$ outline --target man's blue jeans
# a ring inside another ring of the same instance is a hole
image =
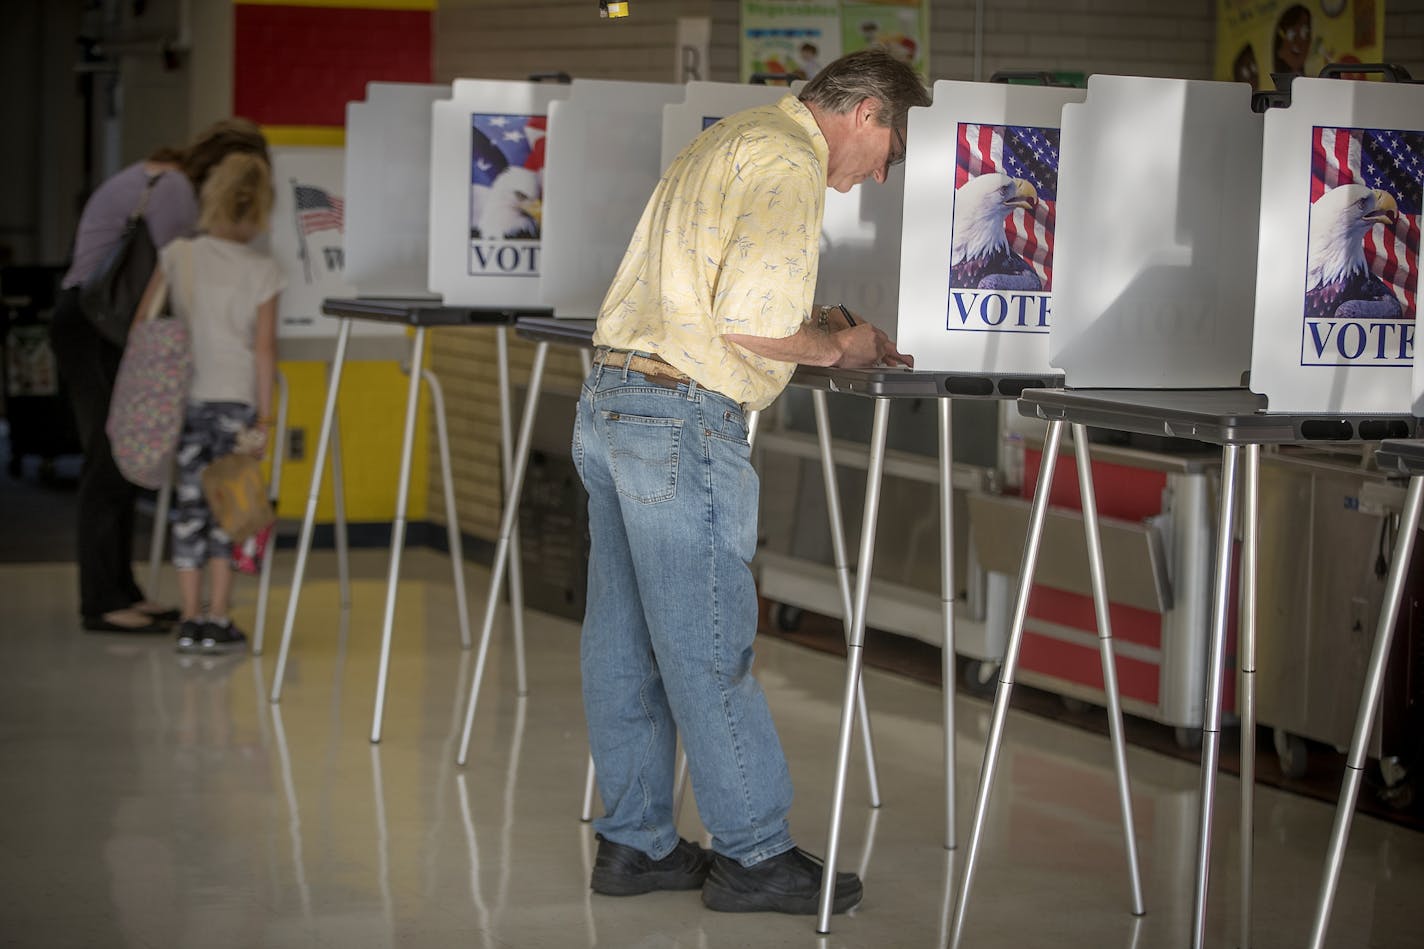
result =
[[[761,687],[751,673],[757,618],[756,590],[749,566],[756,544],[758,478],[751,465],[744,410],[726,397],[692,384],[668,388],[615,364],[599,361],[582,387],[573,437],[573,457],[589,496],[590,551],[588,597],[581,647],[584,702],[599,787],[606,813],[594,826],[606,838],[661,859],[677,845],[673,800],[676,737],[681,732],[699,812],[716,851],[749,866],[793,847],[786,820],[793,794],[787,764]]]

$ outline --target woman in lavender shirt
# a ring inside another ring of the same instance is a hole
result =
[[[269,160],[265,138],[255,123],[231,118],[205,129],[186,149],[160,148],[146,159],[125,168],[99,186],[84,207],[77,230],[71,263],[51,323],[51,343],[70,397],[85,457],[79,483],[78,556],[81,614],[85,631],[143,633],[166,631],[178,614],[146,599],[132,572],[135,488],[118,471],[105,430],[110,399],[122,350],[99,335],[78,306],[79,287],[108,256],[153,178],[144,216],[155,246],[161,248],[175,238],[193,234],[199,216],[196,195],[211,169],[230,152],[249,152]]]

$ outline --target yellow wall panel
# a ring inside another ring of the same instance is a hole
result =
[[[396,362],[352,362],[345,364],[338,402],[347,521],[356,522],[390,522],[394,519],[399,475],[399,456],[404,434],[404,411],[408,380]],[[305,430],[305,457],[284,462],[278,508],[281,517],[300,519],[305,513],[325,405],[327,364],[320,362],[283,362],[279,365],[288,382],[290,395],[288,429],[300,428]],[[407,516],[412,522],[427,518],[432,444],[429,429],[429,399],[423,389],[418,404],[415,442],[413,450]],[[317,512],[318,522],[332,523],[335,511],[329,458]]]
[[[266,125],[261,128],[270,146],[344,147],[345,143],[344,127],[322,126],[302,126]]]

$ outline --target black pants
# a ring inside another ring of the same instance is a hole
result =
[[[134,579],[132,567],[136,487],[123,478],[115,463],[105,429],[113,386],[123,351],[98,335],[78,306],[78,289],[63,290],[51,320],[51,341],[61,375],[69,394],[84,455],[78,494],[78,558],[81,616],[90,617],[125,608],[146,598]]]

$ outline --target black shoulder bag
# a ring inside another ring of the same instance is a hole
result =
[[[150,177],[139,203],[127,220],[125,227],[114,247],[95,271],[81,286],[79,300],[80,308],[101,336],[121,348],[125,345],[135,312],[157,263],[158,254],[144,216],[146,204],[161,173]]]

